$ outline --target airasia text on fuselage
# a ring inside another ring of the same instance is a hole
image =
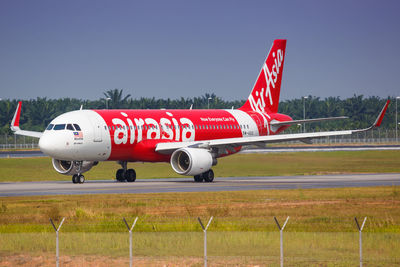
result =
[[[126,112],[119,112],[123,117],[111,119],[114,128],[115,126],[114,137],[114,144],[118,145],[123,144],[130,144],[139,143],[143,140],[150,139],[164,139],[178,141],[195,141],[195,131],[193,122],[187,118],[174,118],[172,112],[165,112],[170,117],[162,117],[158,120],[151,118],[144,118],[138,117],[130,118]]]

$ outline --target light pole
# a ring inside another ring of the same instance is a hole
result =
[[[108,101],[112,99],[108,97],[105,99],[106,103],[106,109],[108,109]]]
[[[210,97],[208,97],[208,110],[209,108],[209,101],[213,99]]]
[[[302,97],[303,99],[303,120],[305,120],[305,100],[308,99],[308,96],[304,96]],[[303,131],[305,134],[305,123],[303,123]]]
[[[399,98],[400,100],[400,96],[397,96],[396,99],[396,111],[395,115],[396,125],[395,132],[396,142],[398,142],[398,131],[397,133],[398,129],[397,131],[398,125],[398,115],[397,102]]]

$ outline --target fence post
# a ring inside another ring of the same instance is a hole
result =
[[[207,267],[207,230],[213,218],[213,216],[211,216],[208,223],[204,228],[204,226],[200,218],[198,216],[198,220],[203,230],[204,234],[204,266]]]
[[[58,229],[53,222],[53,221],[50,217],[50,221],[53,227],[56,232],[56,267],[59,267],[59,231],[65,219],[65,217],[64,217],[61,222],[59,226],[58,225]]]
[[[362,231],[364,227],[367,217],[365,217],[363,222],[361,226],[360,225],[356,217],[355,216],[355,220],[358,230],[359,228],[359,247],[360,263],[360,267],[362,267],[362,261],[363,263],[362,256]]]
[[[123,218],[123,222],[124,221],[127,228],[129,232],[130,252],[130,265],[128,266],[132,267],[133,265],[133,254],[132,249],[133,251],[132,236],[132,231],[134,227],[135,226],[138,219],[138,217],[136,217],[131,227],[130,228],[125,218]]]
[[[275,223],[276,221],[277,226],[280,231],[280,266],[283,267],[283,231],[289,219],[289,216],[288,216],[282,227],[280,225],[276,217],[274,217]]]

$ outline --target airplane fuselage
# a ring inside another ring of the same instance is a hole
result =
[[[287,126],[276,128],[270,126],[270,121],[289,121],[291,117],[281,114],[264,114],[252,111],[248,112],[240,110],[213,110],[82,110],[69,112],[59,116],[52,121],[41,137],[39,144],[42,151],[48,155],[59,160],[116,161],[168,162],[171,156],[156,152],[155,148],[158,143],[175,142],[185,142],[276,134],[284,130]],[[240,146],[231,151],[219,154],[218,157],[227,155],[240,151]],[[267,115],[269,120],[264,120]]]

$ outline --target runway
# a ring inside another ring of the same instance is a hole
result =
[[[356,187],[400,185],[400,173],[393,174],[361,174],[339,175],[297,176],[246,177],[232,177],[216,178],[213,183],[195,183],[192,178],[150,179],[139,179],[132,183],[123,183],[110,180],[99,180],[87,181],[83,184],[73,184],[69,179],[65,181],[4,183],[0,183],[0,197],[14,196],[55,195],[108,194],[143,193],[189,192],[235,191],[250,190],[291,189],[326,188]]]

